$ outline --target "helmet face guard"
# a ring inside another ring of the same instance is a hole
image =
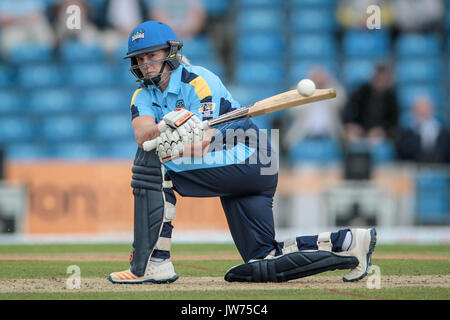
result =
[[[136,53],[129,57],[131,61],[131,66],[129,69],[133,75],[137,78],[137,82],[139,82],[145,86],[153,85],[158,87],[158,86],[162,85],[161,80],[163,75],[172,73],[173,71],[177,69],[180,64],[177,56],[181,50],[182,55],[182,41],[174,41],[170,40],[166,46],[160,46],[157,48],[147,48],[147,50],[143,50],[142,52]],[[168,54],[165,58],[142,64],[138,64],[137,60],[137,56],[141,54],[147,53],[164,49],[167,49]],[[140,68],[150,65],[154,64],[163,62],[160,70],[158,74],[152,78],[148,78],[143,75]],[[164,71],[166,65],[169,66],[169,71]]]

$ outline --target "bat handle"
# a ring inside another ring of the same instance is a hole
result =
[[[143,144],[143,150],[148,152],[149,151],[150,151],[156,148],[157,144],[157,139],[155,138],[156,139],[145,141]]]

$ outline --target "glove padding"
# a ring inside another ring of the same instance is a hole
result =
[[[164,116],[162,121],[158,125],[160,131],[161,131],[160,135],[157,139],[157,144],[156,149],[161,160],[176,156],[183,152],[184,146],[194,143],[202,141],[204,134],[203,124],[201,120],[191,112],[185,109],[177,109]]]

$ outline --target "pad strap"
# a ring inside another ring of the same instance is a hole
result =
[[[324,232],[318,234],[317,244],[318,250],[330,251],[331,252],[332,251],[331,232]]]
[[[297,242],[295,238],[290,238],[292,239],[285,240],[283,243],[282,254],[286,254],[298,251],[298,249]]]

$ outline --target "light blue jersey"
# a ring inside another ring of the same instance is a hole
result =
[[[211,119],[242,106],[234,99],[217,76],[205,68],[198,66],[187,66],[182,64],[171,74],[168,86],[163,93],[156,86],[142,87],[136,90],[132,97],[131,108],[132,119],[139,116],[152,116],[158,124],[167,113],[181,107],[194,113],[201,121]],[[240,163],[246,160],[255,150],[242,143],[238,143],[231,149],[208,153],[203,159],[176,159],[163,163],[167,169],[178,172],[182,171],[223,166]],[[221,130],[228,128],[247,130],[251,127],[258,128],[249,120],[244,120],[234,124],[223,126]]]

